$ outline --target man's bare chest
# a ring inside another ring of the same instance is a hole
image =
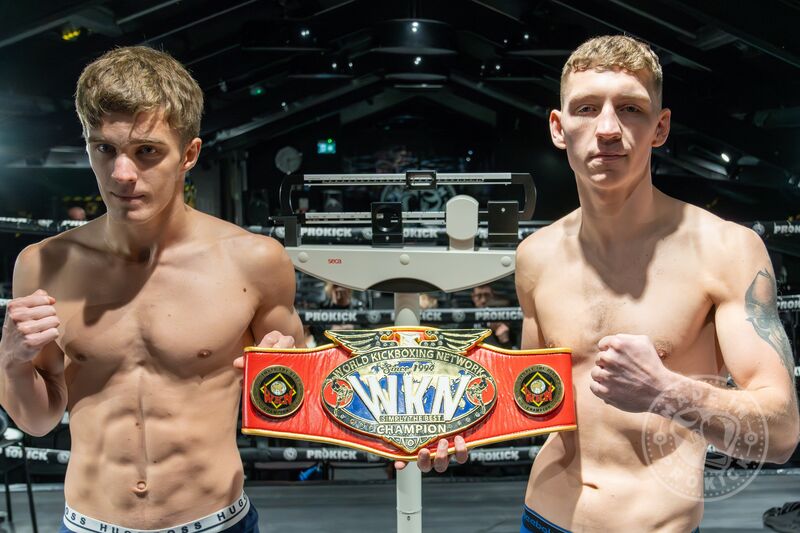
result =
[[[649,336],[662,357],[684,353],[695,344],[703,329],[707,326],[711,304],[692,265],[670,260],[664,260],[651,265],[643,271],[604,273],[583,263],[546,269],[536,286],[534,298],[540,331],[546,344],[552,346],[566,346],[572,348],[578,364],[583,358],[592,359],[596,353],[598,341],[608,335],[623,333]]]
[[[150,364],[181,373],[188,372],[195,366],[207,367],[215,362],[226,364],[238,353],[255,311],[256,303],[253,292],[237,273],[202,267],[189,269],[170,268],[156,269],[148,273],[116,271],[101,273],[84,272],[83,276],[70,275],[72,282],[57,294],[57,310],[62,321],[60,344],[66,355],[75,362],[119,365]]]

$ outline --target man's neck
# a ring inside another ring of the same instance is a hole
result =
[[[167,248],[185,239],[190,230],[189,218],[191,209],[179,197],[154,218],[145,222],[137,224],[116,220],[109,216],[105,217],[105,245],[112,254],[133,262],[154,263],[159,255]]]
[[[623,243],[633,241],[651,232],[653,222],[659,217],[658,206],[660,193],[653,187],[649,170],[631,187],[622,187],[608,190],[592,189],[578,181],[578,190],[581,208],[581,226],[579,232],[581,242],[606,248]]]

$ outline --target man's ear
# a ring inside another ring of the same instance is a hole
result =
[[[552,141],[555,146],[561,149],[566,149],[566,145],[561,121],[561,111],[554,109],[550,112],[549,121],[549,125]]]
[[[653,147],[661,147],[666,141],[669,135],[671,120],[671,110],[667,108],[663,108],[659,114],[659,119],[656,128],[655,137],[652,144]]]
[[[182,166],[182,170],[185,172],[191,170],[196,164],[198,160],[201,149],[202,142],[201,139],[196,137],[189,142],[185,148],[184,159]]]

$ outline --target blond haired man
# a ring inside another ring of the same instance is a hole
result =
[[[657,531],[686,533],[697,527],[702,517],[703,466],[707,441],[723,451],[749,459],[784,463],[797,445],[800,425],[794,387],[792,352],[777,315],[774,274],[764,246],[756,233],[665,195],[653,187],[650,168],[651,149],[665,144],[670,128],[670,111],[661,106],[662,74],[658,59],[647,45],[625,36],[604,36],[585,42],[568,59],[561,78],[561,109],[550,114],[551,141],[565,152],[576,177],[580,208],[526,239],[518,249],[516,274],[518,297],[524,312],[523,349],[571,346],[579,430],[551,435],[535,461],[528,485],[521,531]],[[719,388],[696,377],[728,374],[735,380],[739,390]],[[701,488],[697,498],[688,497],[672,484],[688,482]],[[692,431],[705,437],[699,447]],[[765,425],[765,440],[754,428]],[[660,446],[647,446],[649,436]]]
[[[76,104],[90,159],[108,213],[94,221],[25,249],[18,258],[13,279],[14,300],[9,303],[0,346],[0,401],[20,428],[36,436],[49,432],[69,409],[72,450],[65,481],[66,508],[62,532],[161,531],[258,532],[257,514],[242,491],[244,474],[235,440],[238,402],[241,392],[240,359],[241,347],[260,342],[287,348],[303,338],[300,320],[293,309],[294,279],[292,263],[279,244],[192,209],[183,202],[184,175],[196,165],[201,147],[199,132],[203,102],[201,90],[182,65],[166,54],[142,46],[115,49],[85,68],[77,85]]]

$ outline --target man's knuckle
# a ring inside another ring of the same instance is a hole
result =
[[[38,340],[29,338],[26,337],[23,341],[22,343],[24,347],[31,350],[36,349],[40,346]]]

